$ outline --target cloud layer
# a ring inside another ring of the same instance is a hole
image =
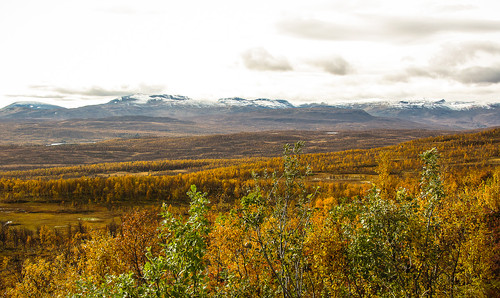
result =
[[[467,20],[446,18],[426,18],[418,16],[392,16],[370,15],[356,15],[353,22],[334,22],[311,18],[289,18],[279,21],[276,26],[280,32],[297,37],[311,39],[339,41],[359,40],[364,41],[381,41],[385,40],[401,42],[407,42],[432,36],[440,33],[459,32],[463,34],[468,33],[500,32],[500,21],[494,20],[472,19]]]
[[[94,101],[97,99],[122,96],[136,93],[153,94],[163,93],[166,88],[164,85],[154,85],[140,84],[136,86],[123,85],[118,88],[109,88],[101,86],[96,86],[76,88],[61,87],[46,85],[31,85],[29,88],[29,93],[21,94],[10,94],[6,97],[26,99],[31,98],[68,101],[74,101],[76,97],[80,101]]]
[[[163,92],[165,89],[165,85],[151,85],[141,84],[137,86],[128,86],[130,85],[121,86],[121,88],[107,88],[99,86],[95,86],[80,88],[70,88],[54,87],[50,87],[44,88],[60,94],[67,95],[78,95],[96,97],[122,96],[127,95],[134,93],[154,94]]]
[[[350,100],[380,98],[397,100],[422,97],[452,100],[475,99],[486,101],[500,100],[500,32],[500,3],[496,0],[459,0],[423,1],[369,0],[338,1],[320,0],[296,1],[278,0],[274,1],[258,0],[243,2],[224,0],[163,1],[151,0],[138,1],[98,0],[77,1],[51,0],[51,6],[42,1],[31,1],[29,6],[23,1],[0,1],[0,38],[2,45],[0,56],[0,107],[13,101],[40,98],[75,106],[96,102],[104,102],[113,97],[135,93],[159,93],[182,94],[192,98],[209,99],[236,96],[251,98],[260,97],[286,98],[300,102]]]
[[[401,72],[393,75],[385,76],[388,81],[410,82],[412,78],[418,78],[443,79],[452,80],[464,84],[480,84],[487,85],[500,83],[500,43],[482,42],[448,43],[442,46],[440,51],[429,60],[427,65],[415,66],[408,67]]]

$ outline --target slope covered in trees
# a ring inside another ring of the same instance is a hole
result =
[[[90,201],[98,203],[110,203],[124,201],[131,202],[144,200],[149,201],[165,201],[169,203],[186,202],[187,198],[185,194],[194,183],[210,195],[230,201],[243,195],[246,188],[252,184],[251,172],[260,172],[266,169],[277,169],[281,167],[280,158],[247,158],[241,159],[174,160],[139,162],[111,163],[22,171],[0,172],[0,201],[8,202],[23,201],[44,201],[85,203]],[[344,188],[359,187],[365,182],[372,180],[377,173],[377,165],[381,162],[390,169],[388,184],[392,178],[398,178],[401,184],[406,181],[412,185],[417,176],[419,164],[418,154],[434,146],[442,155],[441,159],[451,180],[452,185],[460,183],[466,172],[476,171],[485,175],[499,164],[500,128],[482,132],[421,139],[393,146],[366,150],[352,150],[330,153],[307,154],[301,156],[301,161],[310,165],[314,175],[310,177],[310,181],[322,186],[322,193],[331,196],[343,196],[348,194],[336,191]]]
[[[469,296],[488,297],[499,291],[500,207],[499,128],[476,133],[423,139],[384,148],[300,155],[300,147],[288,147],[283,158],[231,160],[205,160],[194,163],[166,162],[161,166],[152,162],[117,164],[112,166],[132,172],[148,171],[149,175],[125,174],[110,176],[109,165],[3,173],[0,190],[3,201],[31,201],[115,204],[163,201],[165,205],[161,211],[155,207],[138,209],[123,216],[121,221],[98,229],[80,223],[61,229],[43,226],[36,231],[2,225],[1,236],[3,263],[1,278],[4,295],[17,296],[71,295],[80,296],[124,295],[157,297],[168,296],[277,296],[290,297],[313,296]],[[169,166],[176,166],[188,172],[165,176]],[[54,179],[51,171],[71,177]],[[191,206],[188,212],[183,208],[189,201]]]

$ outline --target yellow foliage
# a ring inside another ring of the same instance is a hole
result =
[[[126,267],[122,260],[116,252],[118,248],[116,238],[111,238],[104,233],[99,231],[93,231],[91,234],[91,239],[87,241],[81,246],[78,257],[79,259],[78,267],[82,270],[82,276],[93,282],[99,283],[102,282],[107,274],[120,274],[126,272]]]

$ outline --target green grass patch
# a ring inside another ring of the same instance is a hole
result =
[[[123,210],[115,209],[109,209],[103,206],[93,205],[86,205],[82,207],[76,207],[66,206],[62,204],[54,203],[38,203],[29,202],[25,203],[0,203],[0,222],[10,222],[12,226],[28,228],[34,230],[43,225],[54,228],[61,228],[76,224],[80,221],[98,226],[103,226],[113,221],[120,222],[120,215],[123,214]]]

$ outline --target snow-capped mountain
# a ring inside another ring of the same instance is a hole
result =
[[[437,101],[422,100],[418,101],[401,101],[393,103],[392,105],[394,108],[405,109],[425,108],[430,109],[440,109],[461,110],[466,110],[478,108],[489,108],[489,105],[470,101],[469,102],[465,101],[459,101],[449,102],[444,99]],[[389,103],[386,105],[390,105]]]
[[[479,128],[500,125],[500,104],[484,104],[473,102],[465,102],[463,101],[449,102],[443,99],[436,101],[429,100],[388,102],[383,101],[346,103],[334,106],[348,108],[361,109],[375,116],[396,118],[409,120],[419,123],[444,125],[450,128],[457,129]]]
[[[131,95],[123,96],[122,97],[112,100],[108,103],[113,104],[128,104],[141,105],[162,102],[173,102],[177,103],[190,100],[190,98],[185,96],[177,95],[169,95],[165,94],[157,95],[135,94]]]
[[[186,96],[161,94],[159,95],[133,94],[111,100],[108,104],[142,105],[153,104],[165,104],[170,106],[174,105],[181,106],[215,107],[241,107],[264,108],[276,109],[293,108],[296,106],[285,100],[261,98],[253,99],[246,99],[237,97],[229,98],[222,98],[215,102],[207,101],[194,100]]]
[[[456,111],[483,108],[493,108],[496,104],[479,103],[472,101],[447,101],[444,99],[439,100],[406,100],[394,101],[372,100],[349,102],[339,102],[331,105],[336,107],[351,108],[365,108],[382,107],[386,109],[401,110],[424,109],[447,109]]]
[[[449,102],[445,100],[433,101],[428,100],[414,101],[363,101],[335,103],[337,104],[313,103],[296,106],[286,100],[261,98],[253,99],[248,99],[237,97],[220,99],[216,101],[195,100],[186,96],[162,94],[157,95],[133,94],[114,99],[104,104],[87,106],[69,109],[37,102],[19,102],[0,109],[0,119],[14,119],[18,120],[29,119],[57,120],[74,119],[90,119],[129,116],[168,117],[185,121],[200,121],[208,119],[218,122],[231,118],[240,119],[249,118],[265,121],[281,119],[282,123],[290,123],[286,115],[295,115],[293,118],[299,121],[301,113],[309,113],[308,123],[328,120],[329,114],[333,118],[339,119],[341,112],[343,121],[351,117],[355,122],[367,117],[360,117],[359,110],[371,116],[408,121],[438,128],[465,129],[495,126],[500,126],[500,104],[480,104],[473,102]],[[322,115],[317,119],[311,115]],[[255,122],[249,121],[250,126]]]

